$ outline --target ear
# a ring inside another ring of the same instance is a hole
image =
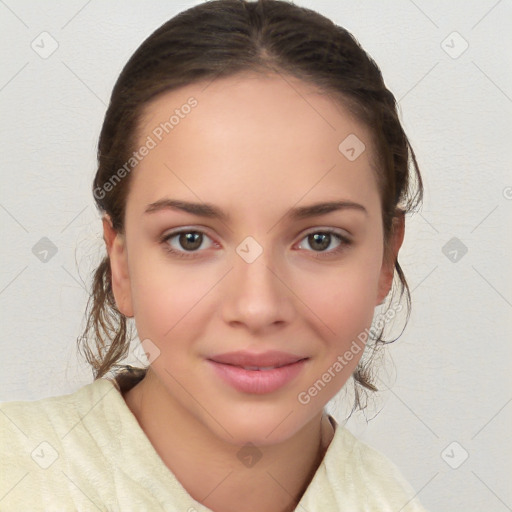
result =
[[[133,311],[126,245],[125,236],[115,230],[109,215],[105,214],[103,217],[103,233],[110,262],[112,281],[112,288],[117,308],[121,313],[127,317],[133,317]]]
[[[405,230],[405,212],[399,211],[393,219],[391,232],[387,244],[385,244],[383,259],[379,281],[378,288],[377,305],[383,303],[390,290],[392,285],[395,267],[395,263],[397,259],[399,250],[403,242]]]

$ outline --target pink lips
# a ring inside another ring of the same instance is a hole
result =
[[[212,356],[208,361],[218,376],[240,392],[259,394],[269,393],[277,390],[295,378],[304,367],[307,357],[276,351],[271,351],[259,354],[241,351]]]

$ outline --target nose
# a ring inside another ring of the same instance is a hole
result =
[[[255,333],[262,334],[267,331],[271,331],[288,324],[292,321],[295,311],[292,292],[286,278],[286,272],[279,270],[269,251],[264,250],[256,260],[249,263],[237,254],[234,254],[233,263],[233,268],[225,281],[225,288],[222,292],[222,302],[221,309],[224,321],[234,326],[242,326]]]

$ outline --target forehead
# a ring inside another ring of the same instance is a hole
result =
[[[282,201],[296,203],[307,196],[307,202],[326,199],[373,200],[378,196],[375,173],[372,167],[373,153],[369,130],[337,101],[308,84],[293,77],[277,74],[266,76],[246,73],[231,77],[193,84],[161,95],[146,105],[138,130],[138,147],[152,141],[152,148],[133,171],[131,193],[141,207],[166,195],[197,201],[198,197],[211,203],[249,208],[253,202],[269,206]]]

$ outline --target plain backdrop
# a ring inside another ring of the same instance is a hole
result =
[[[389,355],[383,371],[390,388],[381,392],[366,413],[352,416],[347,425],[355,434],[394,460],[429,511],[512,511],[511,475],[512,447],[509,433],[512,416],[511,356],[512,326],[512,178],[511,155],[512,71],[511,0],[466,1],[414,0],[379,1],[299,0],[295,4],[315,9],[351,31],[380,66],[387,84],[399,101],[401,118],[418,158],[425,182],[424,207],[408,219],[405,242],[400,257],[412,291],[413,311],[405,333],[387,349]],[[127,59],[151,32],[178,12],[199,3],[195,1],[20,1],[0,1],[1,41],[0,95],[1,113],[1,168],[0,217],[2,237],[0,284],[2,339],[0,347],[0,401],[31,400],[72,392],[92,381],[92,372],[77,355],[76,338],[81,332],[91,273],[103,252],[100,216],[94,206],[91,190],[99,132],[113,84]],[[41,261],[40,247],[51,247],[46,261]],[[333,410],[340,423],[344,420],[342,409]]]

